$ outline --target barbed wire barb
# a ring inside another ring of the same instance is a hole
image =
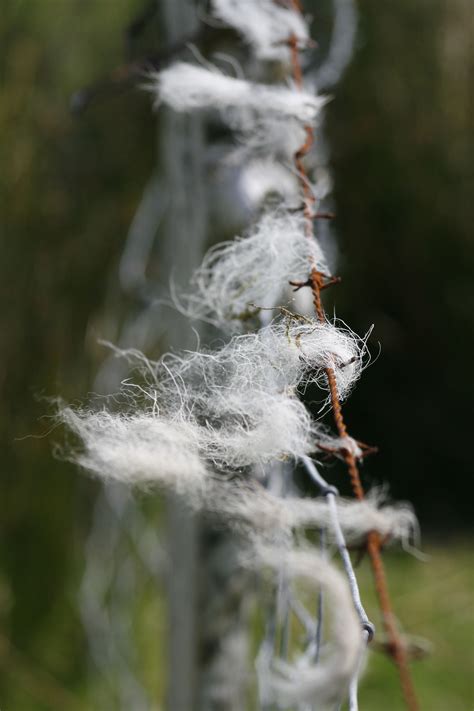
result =
[[[398,668],[401,687],[407,708],[411,711],[415,711],[419,708],[408,664],[407,656],[395,622],[384,568],[380,550],[380,536],[372,531],[368,536],[367,548],[371,563],[384,626],[390,642],[392,656]],[[308,186],[307,174],[303,161],[304,156],[309,152],[314,142],[314,132],[311,125],[305,125],[306,139],[297,152],[294,159],[304,196],[305,204],[304,212],[307,235],[309,239],[315,239],[312,215],[314,211],[315,198]],[[328,366],[326,373],[335,424],[340,437],[347,437],[348,433],[343,416],[339,397],[334,369]],[[317,318],[321,323],[325,323],[326,317],[321,295],[324,277],[313,264],[311,271],[311,285],[314,306]],[[343,457],[346,464],[353,491],[357,499],[362,500],[365,496],[361,481],[356,458],[350,450],[344,450]],[[291,51],[294,83],[297,89],[303,90],[303,77],[298,40],[295,35],[291,35],[288,40]],[[290,0],[295,11],[303,13],[301,0]]]

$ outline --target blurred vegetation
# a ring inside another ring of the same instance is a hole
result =
[[[89,0],[3,0],[1,25],[0,184],[2,257],[0,286],[2,302],[0,378],[4,408],[0,423],[3,453],[0,562],[0,706],[8,710],[81,709],[74,699],[87,698],[87,653],[74,599],[84,557],[83,545],[96,485],[52,457],[50,404],[41,398],[59,395],[71,401],[87,392],[98,363],[95,321],[142,189],[155,163],[155,124],[148,99],[136,90],[96,103],[80,121],[69,115],[70,93],[119,65],[124,60],[123,29],[141,6],[139,0],[96,2]],[[339,314],[360,333],[374,322],[383,353],[346,406],[350,429],[360,438],[380,445],[381,453],[365,466],[367,480],[388,481],[395,496],[413,500],[427,530],[440,536],[466,531],[471,515],[474,482],[471,471],[469,419],[474,392],[474,379],[469,370],[474,337],[474,243],[471,238],[474,151],[473,100],[474,35],[471,0],[400,0],[396,4],[363,0],[358,52],[328,111],[334,171],[343,285],[333,294]],[[401,558],[391,569],[398,613],[411,632],[433,639],[434,657],[415,666],[425,709],[461,709],[474,702],[467,663],[473,661],[469,595],[472,577],[468,554],[456,541],[436,549],[429,565]],[[368,708],[389,708],[394,675],[382,658],[371,663],[367,678]]]
[[[432,711],[465,711],[474,704],[474,686],[471,672],[474,656],[471,647],[474,618],[472,591],[474,584],[474,555],[468,541],[458,538],[449,544],[431,544],[426,547],[427,560],[422,562],[402,552],[387,551],[387,562],[391,594],[398,619],[403,621],[403,631],[410,650],[412,671],[421,709]],[[357,567],[357,575],[364,605],[369,617],[376,625],[377,637],[366,660],[366,666],[360,682],[360,707],[366,711],[401,711],[405,708],[401,696],[396,666],[383,649],[384,635],[378,604],[374,590],[371,566],[366,556]],[[293,619],[292,634],[294,641],[298,642],[304,632],[300,624]],[[311,596],[306,602],[308,609],[315,605]],[[257,619],[258,635],[262,632],[263,623]],[[254,640],[254,650],[258,649],[259,637]]]
[[[427,545],[428,560],[421,562],[403,553],[387,555],[387,563],[391,593],[398,620],[403,621],[403,628],[413,646],[414,654],[421,656],[412,660],[413,675],[421,709],[431,711],[464,711],[474,706],[474,686],[472,675],[474,656],[472,645],[474,626],[474,613],[472,601],[472,592],[474,584],[474,560],[472,540],[452,539],[449,544]],[[366,711],[399,711],[403,708],[396,671],[392,661],[384,654],[374,650],[369,656],[366,672],[361,681],[361,707]],[[364,601],[370,617],[375,621],[377,629],[382,630],[374,591],[369,561],[364,561],[357,572]],[[428,653],[422,657],[424,649]]]
[[[328,126],[333,154],[339,242],[342,254],[340,268],[345,282],[336,296],[338,314],[359,333],[375,323],[373,339],[381,342],[381,358],[365,372],[363,386],[355,390],[346,409],[352,431],[380,445],[380,455],[366,466],[371,478],[389,482],[394,495],[412,500],[424,524],[436,531],[472,523],[473,476],[469,443],[474,379],[467,366],[474,348],[474,242],[472,238],[474,173],[474,26],[471,0],[401,0],[394,4],[369,0],[361,7],[359,48],[329,110]]]
[[[12,674],[6,644],[7,638],[28,660],[28,668],[52,671],[71,691],[82,682],[86,661],[84,641],[76,607],[75,592],[82,562],[84,538],[95,485],[52,457],[53,437],[23,439],[27,435],[45,436],[52,424],[45,416],[54,408],[42,398],[60,395],[69,400],[85,395],[97,365],[89,335],[94,315],[103,303],[109,270],[120,250],[144,183],[154,162],[153,150],[155,129],[147,98],[139,94],[114,98],[89,113],[85,122],[72,119],[68,107],[71,92],[123,61],[123,29],[137,7],[131,0],[107,3],[47,0],[41,3],[13,0],[2,3],[1,42],[0,157],[0,192],[2,253],[0,286],[2,306],[0,378],[4,408],[0,423],[3,448],[2,471],[0,614],[2,622],[1,657],[6,663],[0,686],[0,707],[11,709],[43,708],[42,704],[31,706],[27,682]]]

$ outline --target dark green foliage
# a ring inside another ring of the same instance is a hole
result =
[[[76,608],[75,590],[80,572],[83,536],[95,488],[67,465],[52,458],[54,434],[46,437],[52,423],[46,416],[55,409],[43,396],[84,397],[98,363],[94,319],[104,300],[108,274],[122,246],[142,186],[153,165],[154,122],[145,95],[122,96],[92,108],[82,120],[73,119],[69,111],[70,92],[123,61],[122,31],[135,5],[129,0],[111,4],[51,0],[44,2],[3,2],[0,30],[2,95],[0,102],[0,192],[2,257],[0,271],[1,316],[0,359],[2,470],[0,613],[3,635],[25,654],[33,668],[49,669],[70,686],[79,680],[84,667],[83,640]],[[9,657],[0,668],[0,705],[9,708],[27,708],[29,686]]]
[[[82,565],[83,543],[96,486],[51,455],[56,436],[22,439],[28,435],[47,435],[52,423],[43,417],[54,409],[42,396],[84,397],[101,356],[95,340],[102,334],[95,324],[142,189],[155,164],[155,125],[148,98],[134,90],[98,102],[79,119],[71,117],[68,106],[71,93],[124,61],[123,30],[141,4],[135,0],[100,2],[69,0],[3,0],[2,5],[0,79],[2,87],[0,106],[1,303],[0,360],[2,471],[0,606],[0,707],[7,709],[69,709],[67,703],[51,703],[51,683],[41,677],[48,669],[60,683],[75,693],[85,681],[86,653],[75,598]],[[382,452],[365,465],[366,482],[388,481],[394,496],[413,500],[426,526],[451,527],[469,522],[474,482],[471,470],[470,427],[474,382],[470,369],[474,340],[474,243],[472,239],[474,139],[472,122],[473,48],[471,0],[400,0],[394,4],[363,0],[357,55],[327,112],[334,170],[343,284],[332,291],[338,315],[361,333],[374,322],[373,351],[380,340],[382,356],[367,372],[345,409],[352,434],[380,446]],[[155,47],[159,31],[151,26],[142,46]],[[7,652],[7,638],[22,654]],[[328,22],[324,12],[320,28]]]
[[[353,433],[380,445],[380,455],[367,464],[368,477],[389,482],[395,496],[413,500],[424,523],[443,528],[470,521],[473,484],[470,448],[470,415],[474,393],[474,380],[470,367],[474,343],[474,245],[471,234],[474,215],[472,198],[474,150],[472,95],[474,56],[470,2],[459,0],[453,3],[437,2],[365,3],[361,9],[360,44],[354,60],[329,109],[328,124],[333,155],[343,284],[335,295],[338,315],[361,333],[374,322],[373,351],[377,352],[376,341],[381,343],[381,358],[368,370],[346,409]]]

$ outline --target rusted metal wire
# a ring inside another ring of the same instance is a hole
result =
[[[407,708],[411,711],[417,711],[419,707],[408,663],[406,651],[400,636],[394,616],[384,567],[381,555],[381,538],[376,532],[370,532],[367,541],[367,549],[373,572],[375,585],[383,620],[383,624],[389,640],[389,651],[398,668],[401,688]],[[305,126],[306,136],[304,143],[295,154],[294,161],[304,197],[305,232],[310,240],[315,238],[313,224],[315,198],[311,189],[303,160],[305,156],[311,149],[314,142],[314,135],[312,126]],[[334,369],[328,366],[326,373],[335,424],[340,438],[349,436],[343,416],[339,397]],[[311,264],[310,280],[314,306],[317,319],[322,323],[326,323],[326,316],[321,296],[321,292],[325,285],[326,276],[317,270],[316,266]],[[343,449],[342,455],[346,465],[355,497],[361,501],[365,495],[356,458],[352,452]],[[292,60],[293,78],[297,88],[302,90],[303,84],[302,68],[297,37],[293,35],[289,39]],[[303,9],[300,0],[291,0],[291,4],[295,11],[302,13]]]

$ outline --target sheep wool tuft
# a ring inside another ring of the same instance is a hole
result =
[[[237,118],[239,111],[248,111],[257,116],[268,116],[275,115],[280,119],[297,119],[303,123],[314,121],[317,115],[326,101],[326,97],[319,97],[309,92],[295,92],[291,88],[254,83],[243,79],[226,76],[215,67],[211,69],[183,62],[177,62],[166,69],[152,75],[152,89],[155,94],[157,107],[162,102],[177,112],[186,112],[205,109],[230,110]],[[245,123],[245,119],[241,118],[241,123]]]
[[[307,24],[303,16],[290,8],[279,5],[272,0],[213,0],[214,15],[239,32],[251,47],[258,59],[288,62],[289,58],[288,39],[290,35],[295,37],[300,45],[304,47],[309,41],[309,33]]]
[[[304,231],[304,221],[301,215],[281,211],[274,213],[265,213],[245,237],[219,244],[208,252],[203,261],[192,277],[189,293],[177,304],[188,317],[205,320],[223,329],[241,330],[245,327],[246,321],[257,313],[259,307],[271,308],[290,303],[291,293],[290,280],[303,282],[308,279],[311,264],[315,264],[319,270],[328,272],[326,261],[316,241],[308,239]]]

